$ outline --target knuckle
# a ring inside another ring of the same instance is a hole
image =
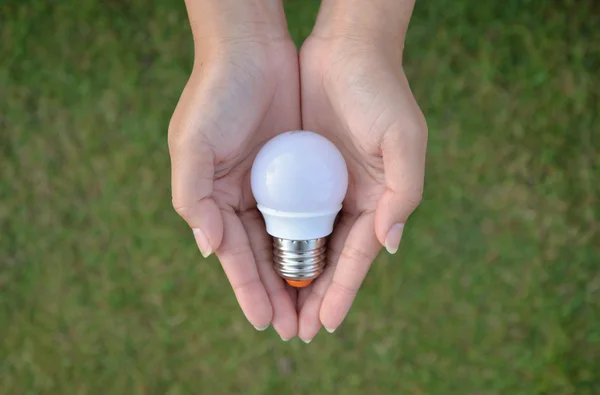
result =
[[[197,218],[199,214],[206,212],[202,209],[201,205],[204,200],[202,199],[191,202],[185,203],[181,195],[178,199],[173,196],[171,204],[173,208],[178,215],[187,221],[188,221],[195,217]]]
[[[266,292],[270,299],[273,300],[282,299],[286,297],[287,296],[287,292],[282,282],[278,282],[276,287],[265,287]]]
[[[334,279],[332,281],[332,286],[339,292],[347,296],[351,297],[355,297],[359,290],[357,286],[343,283],[338,280]]]
[[[219,252],[222,259],[228,259],[232,261],[237,261],[244,260],[253,259],[254,257],[253,253],[249,245],[245,244],[246,245],[229,245],[223,246]]]
[[[231,285],[235,293],[239,293],[245,291],[251,290],[254,288],[262,285],[259,278],[257,277],[253,277],[245,279],[244,279]]]
[[[191,210],[189,206],[185,206],[177,204],[175,201],[172,201],[172,206],[175,211],[178,215],[184,219],[186,219],[190,217],[190,212]]]
[[[342,250],[332,246],[328,246],[327,250],[327,254],[328,266],[332,267],[336,266],[338,261],[342,254]]]
[[[256,251],[255,256],[256,263],[259,264],[264,263],[262,264],[270,265],[272,260],[272,249],[266,246],[265,246]]]
[[[340,256],[340,260],[343,259],[352,263],[356,265],[361,265],[367,262],[370,264],[371,256],[360,249],[347,244],[343,249]]]
[[[419,186],[409,190],[405,195],[403,199],[405,204],[414,210],[415,209],[420,205],[423,199],[423,186]]]

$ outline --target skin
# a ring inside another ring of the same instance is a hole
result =
[[[370,266],[383,246],[391,253],[396,253],[407,217],[418,205],[422,198],[427,132],[425,120],[412,94],[402,68],[403,44],[414,1],[376,0],[367,3],[356,0],[324,0],[313,32],[304,44],[299,57],[288,33],[282,6],[278,0],[188,0],[187,6],[195,42],[195,66],[170,123],[169,142],[172,164],[173,206],[190,225],[203,256],[216,253],[249,322],[261,331],[271,324],[284,340],[297,336],[308,343],[323,326],[332,333],[344,320]],[[273,270],[270,240],[251,192],[249,178],[252,161],[262,145],[277,134],[300,128],[321,133],[336,144],[346,159],[349,171],[349,189],[339,221],[329,241],[328,269],[312,284],[298,291],[286,284]]]

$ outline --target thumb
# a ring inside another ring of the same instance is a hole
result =
[[[174,130],[169,130],[169,149],[171,158],[172,174],[172,203],[175,210],[188,224],[192,229],[197,243],[202,255],[206,258],[219,248],[223,238],[223,219],[220,209],[212,197],[214,173],[214,152],[203,138],[195,136],[189,137],[187,133],[178,133]]]
[[[424,122],[412,124],[409,128],[400,126],[391,128],[384,134],[381,145],[381,150],[383,158],[386,188],[377,205],[375,219],[375,229],[377,238],[389,253],[393,254],[397,252],[404,228],[405,223],[411,213],[415,210],[422,200],[424,178],[425,158],[427,139],[427,128]]]

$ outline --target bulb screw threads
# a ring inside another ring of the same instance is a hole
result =
[[[308,240],[291,240],[279,238],[273,238],[273,245],[274,267],[276,272],[291,285],[297,287],[306,286],[320,275],[324,270],[326,262],[326,238],[320,238]]]

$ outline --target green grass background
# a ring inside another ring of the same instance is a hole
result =
[[[189,230],[170,207],[169,166],[166,132],[170,117],[189,74],[192,60],[192,43],[182,1],[0,1],[0,394],[265,394],[600,395],[600,7],[597,1],[494,1],[440,0],[418,1],[406,44],[406,72],[431,129],[424,202],[407,225],[404,242],[396,258],[382,254],[373,266],[347,320],[333,336],[322,331],[309,346],[296,339],[284,344],[273,330],[257,333],[244,319],[216,259],[202,260]],[[291,32],[299,44],[310,32],[319,1],[291,0],[286,3]]]

